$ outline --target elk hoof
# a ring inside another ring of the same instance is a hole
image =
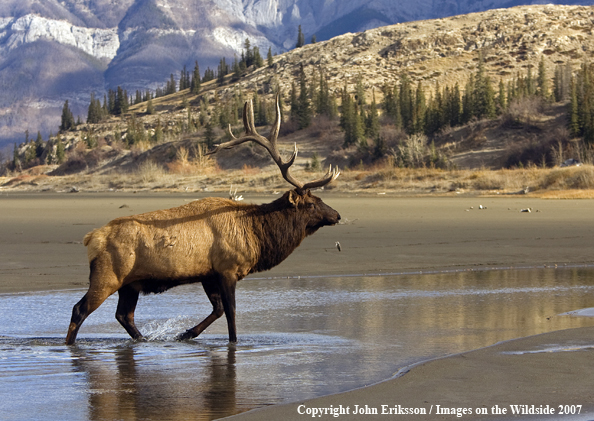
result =
[[[197,336],[190,330],[188,330],[185,332],[177,335],[176,340],[179,341],[183,341],[192,339]]]

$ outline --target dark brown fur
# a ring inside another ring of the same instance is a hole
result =
[[[179,336],[182,340],[197,336],[224,313],[227,319],[230,341],[236,342],[235,313],[235,284],[249,273],[267,270],[277,265],[289,256],[305,237],[314,233],[322,226],[336,224],[340,219],[340,215],[307,190],[303,193],[293,189],[274,202],[262,205],[246,205],[223,199],[206,199],[176,208],[116,219],[87,235],[84,242],[88,249],[91,273],[89,291],[74,307],[66,340],[67,344],[73,344],[81,324],[108,296],[118,291],[119,299],[116,318],[134,340],[142,337],[134,323],[134,313],[139,293],[160,293],[178,285],[200,282],[213,306],[213,312],[198,325]]]

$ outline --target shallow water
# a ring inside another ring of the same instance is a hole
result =
[[[72,307],[85,291],[0,295],[0,419],[20,420],[213,419],[245,411],[255,407],[309,398],[356,388],[390,378],[403,367],[419,361],[486,346],[504,340],[565,328],[594,325],[592,317],[575,317],[574,311],[594,306],[594,270],[586,268],[486,271],[390,276],[290,279],[250,279],[240,282],[237,295],[238,345],[228,345],[224,317],[194,341],[174,342],[175,335],[196,324],[211,311],[208,301],[199,285],[180,287],[158,296],[141,297],[136,314],[137,325],[149,341],[134,343],[114,319],[116,296],[112,297],[83,324],[76,347],[62,345]]]

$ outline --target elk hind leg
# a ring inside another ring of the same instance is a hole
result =
[[[215,281],[203,281],[202,284],[206,294],[208,297],[213,307],[212,313],[197,325],[178,336],[177,340],[188,340],[196,337],[201,333],[216,320],[224,314],[224,309],[221,297],[219,286]]]
[[[118,321],[124,328],[131,337],[135,340],[141,339],[142,335],[137,328],[134,321],[134,312],[138,301],[139,291],[129,285],[126,285],[118,290],[119,299],[115,316]]]

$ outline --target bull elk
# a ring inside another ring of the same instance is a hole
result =
[[[299,181],[289,171],[297,155],[297,146],[286,163],[280,156],[277,145],[281,115],[277,96],[275,122],[268,138],[259,135],[255,128],[252,102],[248,100],[244,107],[243,118],[246,134],[236,139],[229,129],[232,139],[217,146],[209,154],[249,141],[254,142],[264,147],[278,166],[284,179],[295,187],[271,203],[259,205],[239,203],[223,198],[204,198],[179,207],[114,219],[106,225],[90,232],[84,238],[90,266],[90,285],[88,291],[74,307],[65,343],[73,345],[82,322],[111,295],[117,291],[119,296],[115,317],[133,339],[141,339],[142,335],[134,323],[134,313],[140,293],[161,293],[175,286],[200,282],[213,307],[212,313],[197,325],[178,336],[180,340],[195,338],[224,313],[226,317],[230,342],[237,342],[235,316],[235,291],[237,282],[250,273],[268,270],[282,262],[297,248],[305,237],[314,233],[321,227],[338,223],[340,214],[310,193],[310,189],[326,185],[340,175],[337,170],[330,168],[325,176],[317,180],[305,183]]]

